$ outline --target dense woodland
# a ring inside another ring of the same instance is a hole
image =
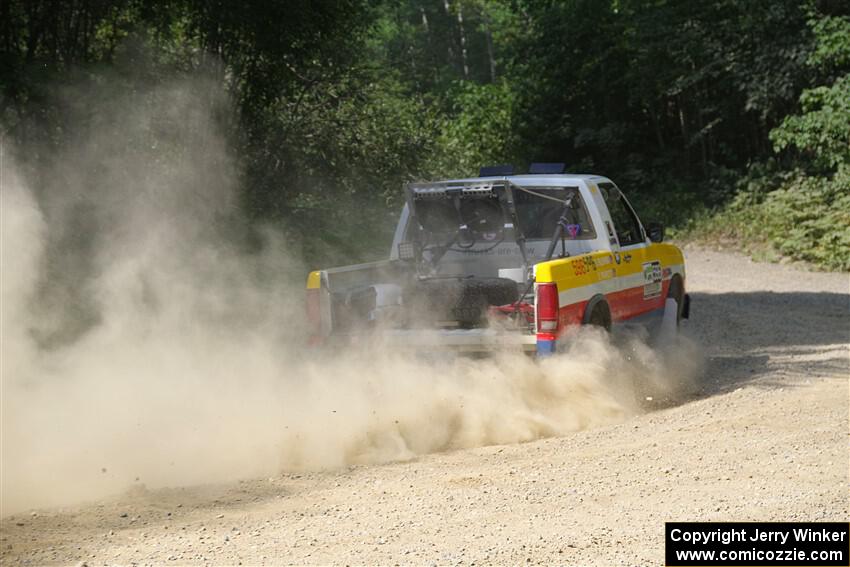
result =
[[[406,180],[475,174],[481,164],[514,163],[520,171],[532,161],[566,161],[569,171],[608,174],[630,195],[645,220],[661,220],[687,234],[761,245],[762,254],[803,259],[830,269],[850,269],[850,4],[845,0],[404,0],[397,2],[346,0],[1,0],[0,7],[0,129],[29,171],[72,140],[81,120],[93,120],[99,104],[115,96],[132,96],[133,104],[157,107],[155,85],[198,77],[227,93],[228,107],[217,118],[236,159],[242,208],[254,221],[274,223],[295,234],[311,235],[302,242],[311,264],[373,254],[390,232]],[[62,95],[70,90],[89,94],[82,108]]]

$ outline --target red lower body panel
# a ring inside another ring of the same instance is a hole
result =
[[[658,296],[651,298],[644,298],[644,286],[639,286],[607,294],[605,297],[610,307],[613,323],[628,320],[664,308],[670,280],[664,280],[662,284],[662,290]],[[559,314],[559,331],[555,333],[537,333],[538,340],[555,340],[566,328],[581,324],[589,301],[587,300],[560,307]]]

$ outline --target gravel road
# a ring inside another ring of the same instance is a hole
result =
[[[716,521],[731,520],[848,520],[848,420],[850,364],[850,281],[849,275],[806,272],[790,266],[754,263],[738,254],[686,248],[692,314],[686,331],[703,345],[707,360],[695,398],[651,410],[621,423],[519,445],[494,446],[425,456],[410,462],[358,467],[327,473],[291,474],[224,485],[138,491],[80,507],[32,511],[1,519],[2,564],[328,564],[555,563],[593,565],[663,565],[663,522],[670,520]]]

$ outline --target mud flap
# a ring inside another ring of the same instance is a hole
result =
[[[557,340],[551,340],[537,339],[537,351],[536,353],[538,357],[545,357],[550,356],[556,353],[557,349]]]

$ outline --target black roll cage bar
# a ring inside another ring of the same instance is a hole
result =
[[[416,201],[426,201],[443,200],[451,202],[458,214],[459,223],[458,234],[464,233],[469,230],[460,212],[460,203],[464,200],[493,198],[497,199],[503,214],[503,233],[505,238],[514,241],[519,248],[523,263],[523,267],[527,272],[528,262],[525,245],[526,239],[518,223],[514,194],[514,190],[525,190],[507,179],[496,179],[498,180],[452,181],[406,183],[405,188],[411,226],[420,226],[416,218]]]

